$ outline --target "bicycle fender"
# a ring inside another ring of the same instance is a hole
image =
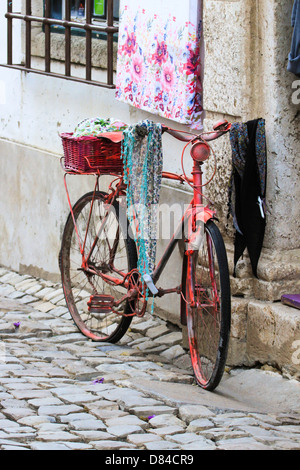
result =
[[[204,232],[204,225],[211,219],[215,217],[215,212],[206,207],[200,205],[190,209],[188,216],[188,221],[186,233],[186,240],[187,244],[186,249],[186,255],[191,254],[195,251],[198,251],[203,242]]]
[[[217,212],[213,211],[207,207],[202,206],[202,207],[197,208],[196,217],[197,215],[197,220],[199,220],[204,223],[207,223],[208,221],[209,220],[215,218],[216,213]]]

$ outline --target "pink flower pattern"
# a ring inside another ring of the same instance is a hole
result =
[[[196,129],[202,129],[202,92],[200,46],[202,24],[201,20],[194,23],[170,14],[166,15],[152,14],[137,4],[146,2],[134,2],[127,0],[122,0],[120,18],[116,88],[116,98],[135,107],[190,126]]]

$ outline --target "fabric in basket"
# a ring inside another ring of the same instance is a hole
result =
[[[104,133],[109,132],[123,131],[128,126],[124,122],[117,120],[111,118],[105,119],[98,117],[93,118],[89,118],[82,121],[77,125],[73,134],[73,137],[92,136],[98,136]]]

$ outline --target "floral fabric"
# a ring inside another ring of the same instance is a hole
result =
[[[202,28],[202,2],[198,0],[174,0],[167,4],[159,0],[120,0],[120,16],[116,92],[116,98],[135,107],[190,126],[197,129],[202,129],[202,111],[201,56],[200,48]]]
[[[96,136],[100,135],[105,132],[109,132],[120,131],[126,129],[127,125],[123,122],[111,118],[105,119],[98,117],[94,118],[89,118],[82,121],[77,125],[73,133],[73,137],[92,136]]]

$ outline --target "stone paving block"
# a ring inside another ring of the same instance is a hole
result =
[[[26,294],[30,295],[34,295],[38,292],[42,290],[43,286],[37,283],[35,284],[34,284],[25,291]]]
[[[15,390],[11,391],[11,394],[18,400],[23,400],[25,399],[30,400],[36,398],[47,398],[51,397],[51,393],[49,391],[40,389],[41,390],[33,389],[31,390],[29,389],[25,390]]]
[[[185,427],[185,423],[180,419],[173,415],[169,414],[163,414],[161,415],[155,416],[149,420],[150,426],[156,428],[161,427],[165,427],[166,425],[171,426],[176,426]]]
[[[206,407],[199,405],[183,405],[179,407],[179,417],[183,420],[189,422],[193,421],[195,418],[214,417],[216,416],[215,413],[210,410]]]
[[[19,424],[14,421],[13,421],[9,419],[0,419],[0,429],[3,430],[8,429],[6,428],[12,427],[16,429],[17,427],[17,430],[20,426]]]
[[[216,446],[213,442],[209,441],[204,441],[198,440],[181,446],[181,451],[190,450],[194,450],[209,451],[216,450],[217,447]]]
[[[120,439],[125,438],[127,438],[128,435],[142,432],[142,428],[140,426],[134,425],[124,425],[120,425],[110,426],[107,428],[107,432],[115,436]]]
[[[34,285],[36,285],[36,280],[32,278],[28,278],[24,280],[15,284],[15,289],[18,290],[25,292],[28,289]]]
[[[48,451],[52,450],[61,451],[72,450],[66,444],[55,442],[41,442],[37,441],[35,442],[31,442],[30,445],[31,450],[44,451]]]
[[[36,297],[42,300],[44,300],[46,296],[47,295],[48,295],[55,292],[56,290],[54,288],[50,287],[44,287],[43,289],[36,293]]]
[[[167,358],[168,360],[172,360],[184,354],[185,354],[185,350],[178,344],[173,346],[172,346],[161,353],[162,356]]]
[[[65,307],[61,306],[61,307],[54,306],[56,307],[54,309],[49,311],[49,313],[55,317],[60,317],[65,314],[67,313],[68,314],[68,318],[67,318],[69,321],[70,317],[69,310]]]
[[[119,426],[139,426],[143,429],[145,429],[149,427],[148,422],[146,422],[138,418],[137,416],[128,414],[122,417],[120,417],[107,419],[106,418],[105,423],[108,428],[110,427]]]
[[[62,288],[56,288],[58,289],[54,289],[48,293],[47,292],[44,296],[45,301],[52,301],[52,299],[58,296],[63,294],[64,292]]]
[[[14,287],[10,285],[0,285],[0,295],[4,296],[8,296],[10,294],[15,291]]]
[[[170,333],[169,333],[154,339],[154,342],[165,345],[167,346],[172,345],[172,346],[176,344],[182,343],[182,332],[172,332]]]
[[[42,312],[46,313],[54,309],[55,307],[55,305],[53,303],[49,302],[39,302],[35,305],[35,309],[36,309]]]
[[[168,426],[164,426],[156,428],[150,429],[149,428],[149,433],[154,434],[163,438],[164,438],[171,435],[185,432],[185,428],[180,426],[172,425]]]
[[[149,338],[154,339],[163,335],[169,332],[169,328],[164,324],[161,324],[161,325],[150,327],[145,333]]]
[[[149,405],[147,406],[135,406],[128,409],[129,412],[134,414],[138,416],[140,418],[144,418],[155,415],[166,414],[177,414],[177,408],[164,405]]]
[[[234,451],[235,450],[272,450],[272,448],[271,447],[258,442],[255,439],[247,437],[243,437],[245,438],[227,439],[222,441],[218,441],[217,445],[217,449],[220,450]]]
[[[60,405],[64,403],[63,402],[57,398],[56,398],[52,396],[48,396],[47,398],[42,398],[38,399],[38,398],[29,400],[28,403],[35,408],[38,408],[42,406],[56,405]]]
[[[179,450],[180,448],[180,446],[176,443],[164,440],[161,440],[157,441],[145,442],[145,446],[146,450],[158,450],[156,451],[165,450]]]
[[[25,296],[25,293],[20,291],[15,291],[15,290],[11,292],[8,296],[9,298],[14,299],[20,299],[20,298]]]
[[[21,408],[6,408],[3,411],[7,418],[17,421],[25,417],[34,415],[35,414],[34,411],[28,408],[23,408],[19,407]]]
[[[202,436],[197,435],[196,433],[186,432],[184,433],[175,434],[167,436],[167,440],[168,439],[179,444],[183,445],[198,441],[198,442],[203,443],[205,443],[209,442]]]
[[[13,445],[2,445],[1,448],[2,450],[13,451],[28,451],[29,449],[28,447]]]
[[[75,405],[46,405],[39,407],[38,411],[38,415],[42,416],[44,415],[57,417],[69,414],[70,413],[78,412],[83,410],[83,407],[82,407]]]
[[[121,441],[103,440],[101,441],[94,441],[93,443],[93,447],[97,450],[117,450],[124,449],[126,450],[133,449],[136,447],[131,444]]]
[[[78,431],[74,430],[74,434],[78,435],[82,440],[85,440],[89,442],[91,441],[110,440],[112,441],[117,440],[117,437],[105,431],[95,430],[86,430]]]
[[[155,321],[151,319],[150,320],[144,321],[142,321],[138,323],[132,323],[130,328],[132,332],[144,334],[146,333],[148,329],[157,325]]]
[[[52,418],[45,416],[41,416],[34,415],[26,417],[19,419],[18,422],[18,423],[32,427],[38,427],[39,425],[51,422],[51,420],[54,421],[54,418]]]
[[[71,426],[72,429],[79,431],[88,430],[92,430],[96,431],[101,430],[105,430],[107,429],[105,425],[101,420],[97,419],[92,419],[95,417],[90,417],[86,419],[75,420],[77,421],[72,421]]]
[[[195,432],[202,431],[204,430],[213,428],[214,426],[213,422],[205,418],[201,418],[191,421],[187,429],[187,432]]]
[[[69,449],[74,450],[88,450],[93,449],[92,446],[92,445],[81,442],[65,442],[65,444]]]
[[[27,294],[22,297],[18,299],[22,304],[30,304],[37,301],[36,297],[35,297],[31,295],[27,295]]]
[[[1,283],[8,283],[14,285],[23,281],[29,278],[30,280],[30,276],[26,275],[19,275],[18,273],[10,272],[8,271],[7,273],[2,276],[1,277]]]
[[[134,434],[129,434],[127,438],[127,441],[132,444],[142,447],[147,443],[150,442],[158,441],[162,440],[160,436],[152,434],[146,433],[138,434],[140,433],[136,433]]]
[[[95,417],[105,420],[107,418],[111,418],[119,416],[123,416],[127,414],[127,412],[120,410],[118,404],[104,400],[102,400],[91,404],[87,404],[86,407]],[[102,404],[105,403],[105,405]]]

